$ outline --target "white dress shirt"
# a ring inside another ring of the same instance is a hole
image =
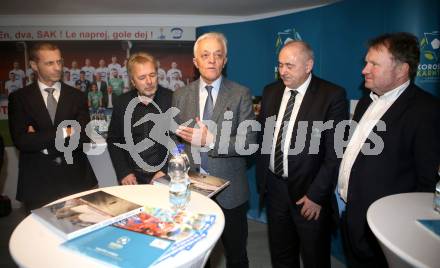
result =
[[[310,74],[306,81],[297,88],[293,89],[286,87],[284,91],[281,103],[276,122],[273,141],[270,158],[270,163],[269,167],[272,172],[275,172],[274,167],[274,157],[277,137],[280,130],[286,107],[291,94],[290,90],[291,91],[295,90],[298,92],[295,98],[295,101],[290,119],[287,126],[287,132],[285,138],[285,140],[290,142],[284,142],[282,150],[283,156],[283,177],[288,177],[288,155],[289,149],[291,144],[290,143],[292,136],[293,129],[296,119],[299,110],[303,99],[311,80],[312,75]],[[282,135],[282,132],[279,134]]]
[[[49,93],[44,90],[47,88],[53,88],[55,89],[53,93],[53,95],[57,102],[58,102],[60,95],[61,88],[61,84],[60,82],[56,82],[53,86],[48,86],[38,80],[38,85],[44,101],[47,108],[47,98],[49,94]]]
[[[339,170],[338,181],[338,190],[341,197],[347,203],[347,193],[351,170],[356,159],[371,132],[374,127],[398,97],[403,93],[410,83],[409,79],[407,82],[388,92],[381,96],[378,96],[372,92],[370,93],[371,103],[360,120],[354,132],[344,153]]]
[[[206,101],[207,97],[208,97],[208,93],[205,87],[205,86],[210,85],[214,87],[211,89],[211,93],[213,100],[213,107],[215,107],[216,100],[219,92],[222,79],[222,76],[221,76],[211,84],[208,84],[203,81],[204,80],[200,78],[199,89],[199,106],[200,120],[203,120],[203,114]]]

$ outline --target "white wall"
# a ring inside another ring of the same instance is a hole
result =
[[[249,16],[229,16],[195,15],[157,14],[125,14],[89,15],[4,15],[0,15],[0,25],[4,27],[7,26],[171,26],[194,27],[249,21],[283,15],[320,7],[325,5],[318,5],[311,7],[285,10],[281,11],[265,13]]]

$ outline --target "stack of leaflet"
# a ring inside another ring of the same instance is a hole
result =
[[[141,212],[95,232],[85,235],[73,240],[65,242],[62,246],[69,248],[81,253],[113,265],[121,267],[147,267],[165,260],[176,255],[183,250],[190,250],[197,242],[206,237],[208,229],[215,223],[215,215],[209,215],[194,213],[184,210],[175,211],[158,208],[146,207]]]

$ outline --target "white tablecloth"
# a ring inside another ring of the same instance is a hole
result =
[[[58,268],[63,267],[70,267],[74,268],[83,267],[105,267],[105,264],[94,259],[64,248],[60,247],[64,240],[45,226],[31,215],[21,222],[15,229],[10,239],[9,248],[14,261],[21,267],[34,267],[43,268],[54,267]],[[190,251],[182,251],[177,255],[160,263],[157,267],[203,267],[204,264],[220,236],[224,227],[224,216],[220,208],[213,200],[192,191],[191,200],[187,209],[195,212],[209,214],[216,214],[216,219],[215,224],[209,229],[207,237],[200,241]],[[159,185],[133,185],[131,186],[118,186],[103,188],[100,189],[138,204],[164,208],[169,208],[168,195],[168,187]],[[66,198],[70,198],[77,195],[82,195],[86,193],[96,191],[92,190],[74,195]]]
[[[390,267],[440,267],[440,237],[435,234],[420,224],[417,220],[422,219],[435,219],[440,220],[440,214],[434,211],[433,206],[433,193],[404,193],[385,197],[378,200],[371,205],[367,213],[367,218],[369,226],[379,241],[384,252]]]

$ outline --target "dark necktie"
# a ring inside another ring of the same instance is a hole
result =
[[[282,176],[284,172],[282,171],[284,170],[283,155],[282,148],[284,147],[282,143],[283,140],[286,135],[287,129],[288,124],[292,113],[295,101],[295,98],[298,92],[295,90],[293,90],[287,103],[283,118],[281,124],[277,137],[275,148],[274,157],[274,173],[279,176]],[[289,141],[285,141],[283,142],[287,142]]]
[[[209,85],[206,85],[205,88],[207,91],[208,95],[205,104],[203,114],[203,121],[210,120],[212,116],[213,112],[213,107],[214,107],[212,95],[212,90],[213,86]],[[204,171],[208,172],[208,153],[206,152],[201,152],[201,167]]]
[[[53,88],[45,88],[47,89],[43,89],[48,93],[47,100],[47,109],[49,114],[52,121],[53,124],[54,122],[57,106],[57,102],[53,94],[55,89]]]

